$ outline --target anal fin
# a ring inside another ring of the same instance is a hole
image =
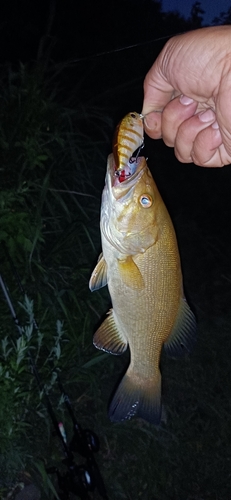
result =
[[[93,339],[93,343],[95,347],[99,349],[112,354],[119,355],[126,351],[128,345],[127,341],[124,337],[119,331],[115,323],[113,315],[113,310],[110,310],[107,317],[95,333]]]

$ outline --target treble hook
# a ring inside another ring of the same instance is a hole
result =
[[[139,155],[142,148],[143,150],[144,146],[144,141],[138,149],[137,148],[137,153],[135,157],[130,157],[129,162],[131,164],[137,161]]]

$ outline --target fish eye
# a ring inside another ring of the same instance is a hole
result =
[[[148,208],[152,206],[153,201],[152,197],[148,194],[144,194],[140,196],[139,201],[140,203],[143,208]]]

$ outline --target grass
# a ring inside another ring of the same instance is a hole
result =
[[[94,430],[100,438],[101,448],[96,457],[111,500],[228,500],[231,491],[230,462],[231,365],[229,361],[230,343],[230,241],[229,170],[211,171],[178,164],[172,152],[158,141],[153,145],[146,139],[150,166],[175,224],[182,260],[186,292],[198,318],[198,342],[192,354],[183,360],[162,359],[163,398],[168,420],[158,429],[140,420],[111,425],[107,417],[107,406],[112,390],[128,361],[128,355],[118,358],[98,352],[92,346],[92,333],[109,306],[109,298],[106,289],[92,295],[88,289],[88,281],[100,250],[99,231],[99,208],[107,155],[113,133],[112,120],[98,108],[84,106],[76,99],[74,107],[70,108],[63,101],[58,88],[34,70],[22,66],[16,71],[2,67],[0,136],[1,178],[0,208],[1,212],[0,246],[1,268],[21,324],[28,329],[32,323],[32,312],[38,322],[42,339],[34,329],[18,364],[17,334],[5,301],[0,301],[1,321],[1,343],[7,338],[9,353],[4,359],[4,344],[0,344],[0,360],[4,369],[0,375],[1,393],[0,415],[1,431],[0,484],[3,499],[17,481],[20,470],[27,470],[39,485],[44,498],[54,498],[49,481],[57,488],[54,476],[46,477],[43,466],[60,465],[64,454],[53,430],[45,405],[29,367],[29,349],[35,355],[38,368],[58,418],[64,423],[69,441],[73,433],[72,426],[53,375],[48,358],[52,360],[70,397],[77,419],[82,427]],[[2,243],[6,246],[30,300],[25,310],[25,295],[20,291]],[[62,335],[57,334],[62,323]],[[77,464],[82,459],[76,454]]]
[[[99,162],[102,154],[99,144],[103,147],[106,136],[105,128],[106,120],[100,117],[97,108],[87,114],[92,133],[97,133],[101,119],[102,136],[93,146],[80,123],[85,124],[87,111],[80,104],[74,112],[55,101],[54,93],[44,89],[37,72],[21,66],[19,72],[13,72],[11,68],[2,68],[1,93],[2,102],[0,135],[1,141],[1,189],[0,200],[1,220],[0,239],[1,269],[22,327],[29,321],[18,301],[24,302],[24,291],[18,287],[13,264],[29,297],[33,299],[33,312],[41,330],[41,347],[25,345],[22,361],[18,361],[17,345],[20,340],[15,329],[6,303],[1,300],[1,333],[2,345],[1,358],[4,368],[1,374],[1,420],[4,424],[1,431],[1,486],[10,486],[16,479],[16,473],[28,465],[34,469],[33,465],[49,442],[52,430],[43,404],[28,364],[28,348],[36,353],[36,363],[49,392],[53,391],[52,373],[47,360],[48,356],[64,373],[64,377],[81,387],[92,378],[80,370],[83,364],[91,361],[93,352],[89,337],[93,327],[90,312],[94,307],[94,299],[90,308],[87,302],[90,296],[88,285],[91,264],[89,257],[96,258],[97,252],[93,242],[96,231],[91,223],[98,218],[100,191],[92,182],[88,165],[90,160]],[[64,323],[65,334],[60,343],[55,336],[56,325]],[[9,349],[8,359],[4,352]],[[44,438],[41,447],[41,434]],[[28,437],[25,443],[25,431]]]

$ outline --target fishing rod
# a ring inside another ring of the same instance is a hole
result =
[[[70,492],[77,496],[82,500],[90,500],[89,492],[93,492],[96,488],[103,500],[108,500],[104,482],[93,454],[99,450],[99,440],[96,434],[92,431],[88,429],[82,429],[75,416],[69,397],[65,391],[59,375],[53,366],[53,370],[57,375],[57,382],[73,424],[73,436],[68,446],[63,424],[59,423],[57,419],[44,384],[42,384],[40,376],[33,357],[29,349],[29,358],[33,374],[38,384],[39,390],[43,392],[47,410],[53,424],[56,433],[62,444],[65,458],[61,463],[67,466],[67,472],[62,475],[57,467],[50,467],[46,468],[47,474],[56,474],[59,487],[61,491],[59,495],[61,500],[68,500]],[[20,324],[6,285],[0,273],[0,285],[9,308],[15,325],[21,337],[23,333],[23,329]],[[19,276],[13,262],[5,247],[4,249],[8,260],[19,285],[21,292],[26,295]],[[75,463],[73,452],[76,452],[86,459],[86,463],[79,465]],[[33,319],[33,325],[38,330],[38,325],[35,319]]]

